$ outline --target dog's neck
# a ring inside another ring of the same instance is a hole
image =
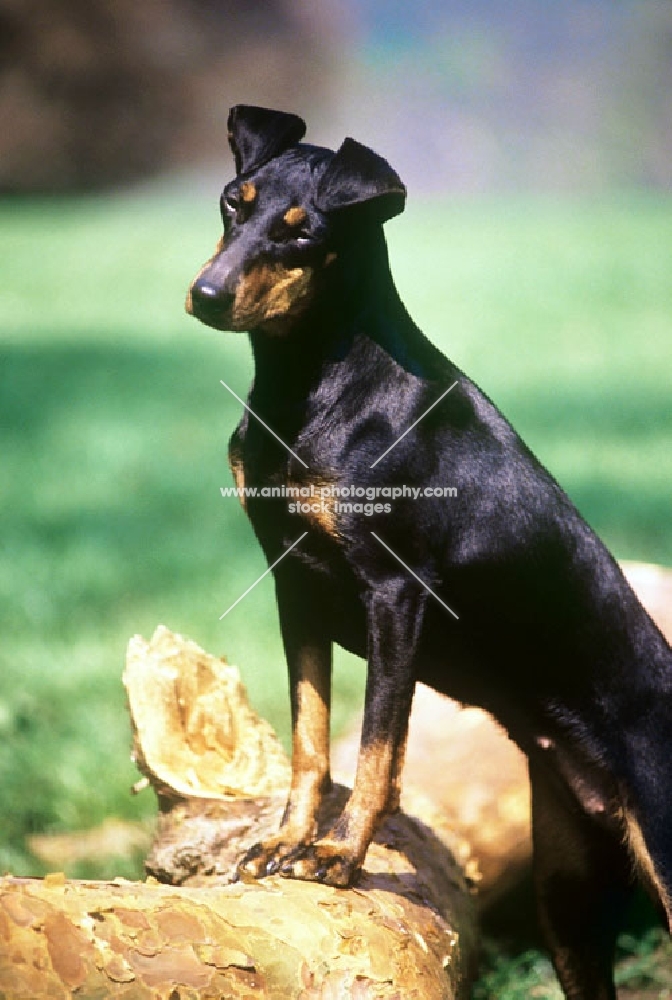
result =
[[[420,334],[401,301],[391,274],[386,243],[381,226],[362,233],[361,238],[339,248],[335,261],[328,266],[323,289],[306,311],[292,326],[279,333],[257,330],[249,332],[255,363],[255,389],[267,399],[276,396],[304,398],[321,378],[324,370],[348,355],[355,338],[368,337],[393,354],[401,333],[408,339]]]

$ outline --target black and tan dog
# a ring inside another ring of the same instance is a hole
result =
[[[206,324],[221,330],[249,330],[256,368],[249,406],[230,444],[235,478],[249,486],[455,486],[457,498],[396,499],[391,514],[373,504],[366,515],[349,506],[306,504],[304,513],[290,513],[286,499],[247,498],[247,512],[274,574],[282,633],[288,662],[293,718],[293,780],[278,837],[254,847],[240,865],[255,877],[275,872],[344,887],[356,877],[379,819],[397,806],[408,719],[417,680],[464,702],[485,707],[501,722],[530,759],[536,876],[543,927],[566,995],[574,1000],[614,998],[611,957],[622,911],[637,874],[655,897],[669,926],[672,909],[672,651],[637,600],[617,565],[565,495],[486,396],[425,338],[405,311],[390,274],[382,223],[404,210],[405,188],[386,160],[349,138],[335,151],[301,143],[306,125],[295,115],[238,105],[230,112],[229,127],[237,174],[221,195],[224,236],[190,288],[187,309]],[[329,724],[331,649],[333,641],[367,659],[368,671],[360,753],[352,797],[329,835],[316,841],[315,813],[329,782]]]

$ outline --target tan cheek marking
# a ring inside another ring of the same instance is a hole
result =
[[[324,266],[327,267],[331,265],[337,258],[337,253],[331,252],[326,255],[324,262]]]
[[[298,226],[306,220],[307,216],[305,209],[299,206],[293,206],[288,209],[283,218],[284,221],[288,226],[293,227]]]
[[[280,271],[277,279],[272,285],[268,292],[265,313],[267,319],[288,314],[309,287],[312,275],[312,268],[294,268]]]
[[[260,267],[252,270],[243,276],[238,283],[233,310],[234,318],[242,323],[259,321],[260,305],[267,291],[267,286],[269,281],[267,268]]]
[[[306,304],[309,297],[314,270],[310,267],[286,269],[279,265],[267,265],[254,268],[240,280],[237,290],[233,312],[234,318],[239,325],[255,326],[272,319],[293,315],[301,311],[301,306]]]
[[[253,182],[243,182],[240,187],[240,195],[243,202],[247,204],[253,203],[257,196],[257,189]]]

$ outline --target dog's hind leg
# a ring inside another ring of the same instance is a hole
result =
[[[637,870],[652,896],[659,906],[668,931],[672,934],[672,763],[669,758],[670,750],[667,741],[662,741],[664,758],[661,762],[660,754],[648,755],[642,752],[630,777],[629,786],[636,791],[637,802],[632,801],[633,793],[624,797],[623,817],[625,829],[625,838]],[[652,732],[661,732],[653,725]]]
[[[631,865],[627,850],[619,839],[618,831],[588,815],[559,777],[542,763],[530,760],[535,878],[540,919],[556,972],[568,1000],[616,1000],[613,978],[614,949],[622,918],[634,885]]]

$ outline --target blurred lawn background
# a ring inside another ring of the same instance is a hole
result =
[[[310,140],[334,145],[349,133],[388,157],[410,187],[407,212],[387,227],[395,279],[411,312],[425,332],[494,399],[618,557],[672,564],[672,119],[672,8],[668,0],[569,0],[552,6],[532,0],[425,0],[411,6],[380,0],[250,0],[244,6],[231,1],[33,0],[27,5],[0,5],[0,192],[23,196],[0,200],[0,622],[0,871],[40,875],[45,869],[27,846],[30,835],[94,828],[107,818],[150,820],[156,808],[151,793],[129,794],[138,774],[129,760],[130,732],[121,677],[128,638],[163,623],[240,666],[254,704],[289,743],[287,680],[269,577],[222,621],[218,618],[266,567],[238,501],[221,497],[218,488],[231,482],[225,453],[241,407],[219,382],[221,378],[244,398],[252,372],[247,336],[208,331],[182,311],[187,285],[219,237],[217,199],[233,167],[225,152],[226,109],[238,101],[284,107],[306,115]],[[485,959],[475,998],[560,997],[535,933],[517,929],[528,902],[510,899],[501,926],[487,929]],[[619,975],[624,997],[672,997],[672,952],[643,916],[634,936],[622,937]],[[341,733],[362,703],[364,664],[340,652],[336,657],[334,733]],[[70,876],[141,876],[138,853],[67,867]],[[81,194],[163,172],[165,178],[109,194]]]

